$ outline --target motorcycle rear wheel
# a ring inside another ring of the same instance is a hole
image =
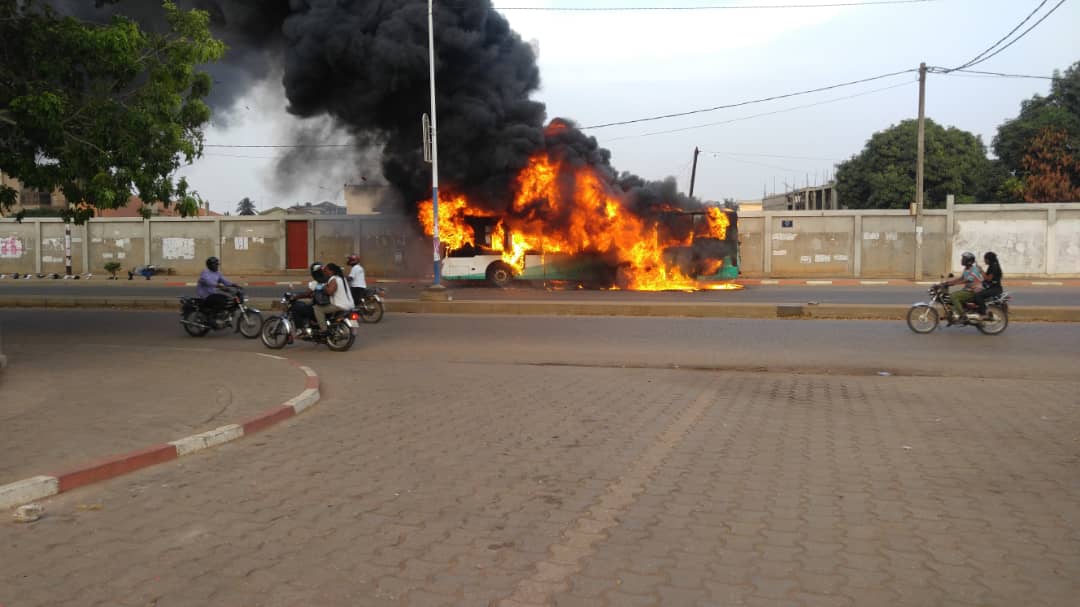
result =
[[[211,330],[207,327],[202,327],[187,323],[195,323],[205,325],[209,322],[202,313],[195,311],[191,311],[183,316],[183,320],[188,322],[181,323],[184,329],[191,337],[203,337]]]
[[[1003,332],[1007,328],[1009,320],[1007,311],[1000,306],[996,305],[987,306],[987,312],[986,319],[977,325],[978,330],[984,334],[989,335],[997,335]]]
[[[939,321],[939,314],[935,307],[922,305],[910,308],[907,314],[907,324],[912,331],[919,334],[927,334],[932,332],[937,328]]]
[[[382,302],[373,299],[366,302],[363,301],[359,309],[361,320],[367,323],[378,323],[382,318],[384,314],[384,308]]]
[[[288,343],[289,337],[289,332],[286,325],[280,316],[275,316],[266,320],[263,324],[260,332],[261,340],[265,346],[271,349],[281,349]]]
[[[355,341],[355,335],[349,326],[342,322],[340,323],[334,323],[330,325],[326,339],[327,346],[330,350],[339,352],[349,350]]]

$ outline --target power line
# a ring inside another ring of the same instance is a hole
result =
[[[984,62],[988,60],[1007,49],[1021,39],[1028,33],[1040,24],[1060,7],[1067,0],[1061,0],[1033,24],[1006,44],[994,50],[999,45],[1007,39],[1035,15],[1049,0],[1042,0],[1038,6],[1014,28],[1007,34],[985,50],[967,62],[944,73],[974,66]]]
[[[605,7],[556,7],[538,6],[516,7],[493,7],[500,11],[532,11],[555,12],[638,12],[720,10],[827,8],[838,7],[860,7],[890,5],[917,4],[940,1],[938,0],[878,0],[876,1],[848,2],[838,2],[807,4],[747,5],[711,5],[689,6],[627,6]]]
[[[1029,75],[1025,74],[1016,74],[982,71],[977,70],[959,69],[946,70],[946,68],[934,67],[928,68],[935,73],[940,73],[944,75],[957,76],[962,76],[966,74],[971,74],[967,77],[992,77],[1028,79],[1034,79],[1055,80],[1054,76]]]
[[[702,124],[679,128],[624,136],[606,139],[605,142],[614,141],[681,132],[739,122],[751,119],[794,111],[837,102],[914,84],[917,81],[908,81],[898,84],[846,96],[798,106],[767,112],[745,116],[717,122]]]
[[[824,161],[828,161],[833,162],[841,160],[836,158],[802,156],[789,155],[768,154],[737,152],[728,152],[701,150],[701,153],[705,154],[731,156],[749,156],[773,158],[792,159]]]
[[[728,109],[777,100],[835,89],[873,81],[918,71],[917,69],[910,69],[857,80],[790,93],[706,108],[662,115],[581,127],[582,130],[596,129],[665,119],[715,111],[723,109]]]

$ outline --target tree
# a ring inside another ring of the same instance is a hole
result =
[[[145,201],[174,205],[182,215],[198,213],[199,199],[184,179],[173,179],[182,161],[189,163],[202,154],[202,127],[210,118],[210,109],[203,100],[212,86],[210,77],[196,67],[221,58],[225,46],[210,35],[207,12],[179,10],[171,1],[162,4],[170,29],[162,34],[143,32],[133,20],[117,16],[106,24],[92,24],[61,16],[40,0],[0,0],[0,169],[29,187],[48,191],[59,188],[74,205],[64,213],[78,223],[94,215],[94,210],[123,207],[135,192]],[[0,186],[0,205],[9,209],[16,199],[14,190]]]
[[[239,201],[236,211],[238,215],[247,216],[256,215],[256,205],[249,197],[245,197]]]
[[[1080,62],[1076,62],[1062,73],[1055,72],[1049,96],[1037,95],[1023,102],[1018,116],[1000,125],[993,141],[994,152],[1008,171],[1015,175],[1024,176],[1024,159],[1029,152],[1036,137],[1046,129],[1052,129],[1065,133],[1066,141],[1075,149],[1080,149]]]
[[[917,120],[906,120],[872,136],[860,153],[837,166],[836,176],[838,200],[848,208],[907,208],[915,199],[915,187],[917,148]],[[955,195],[958,202],[972,202],[978,199],[990,199],[1007,176],[1000,166],[987,157],[986,148],[978,135],[952,127],[945,128],[927,118],[925,128],[925,169],[924,182],[927,207],[936,203],[943,206],[948,193]]]
[[[1028,153],[1023,160],[1023,167],[1026,172],[1022,191],[1025,202],[1067,202],[1080,200],[1080,158],[1076,156],[1077,149],[1071,146],[1068,135],[1062,130],[1046,128],[1036,136]]]

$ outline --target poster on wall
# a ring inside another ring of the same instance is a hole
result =
[[[162,239],[162,255],[164,260],[193,260],[195,257],[195,239],[191,238],[187,238],[168,237]]]
[[[5,237],[0,239],[0,258],[19,258],[23,256],[24,250],[24,246],[22,241],[15,237]]]

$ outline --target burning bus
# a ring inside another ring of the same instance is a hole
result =
[[[730,281],[739,275],[737,216],[733,210],[716,207],[682,209],[666,204],[638,208],[627,194],[606,181],[590,165],[570,165],[541,152],[518,175],[513,203],[498,213],[459,194],[439,198],[439,235],[445,251],[441,273],[446,280],[483,281],[503,287],[515,280],[560,281],[641,291],[740,288]],[[420,202],[417,217],[428,236],[433,234],[432,201]]]

